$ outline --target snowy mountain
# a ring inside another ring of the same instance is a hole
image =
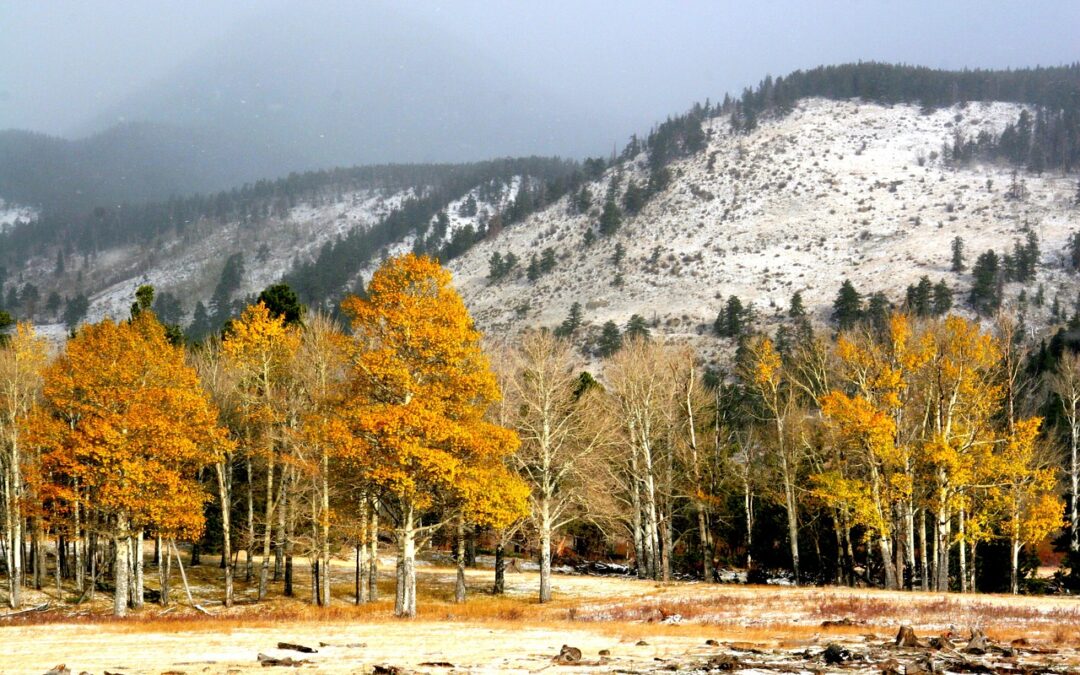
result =
[[[628,186],[648,181],[648,158],[645,152],[613,165],[587,185],[592,204],[582,211],[571,192],[505,227],[489,226],[509,210],[526,175],[460,189],[423,228],[381,247],[379,254],[357,266],[352,280],[368,277],[381,256],[412,250],[421,236],[429,249],[450,241],[465,228],[487,234],[447,264],[481,328],[499,335],[533,325],[556,326],[579,301],[583,310],[582,343],[592,339],[606,320],[624,325],[634,313],[643,316],[657,332],[698,340],[708,335],[721,306],[731,294],[752,305],[762,328],[779,320],[797,290],[815,319],[826,320],[841,282],[848,278],[864,294],[881,291],[900,304],[906,287],[926,274],[934,283],[944,279],[961,305],[971,281],[969,272],[950,271],[950,244],[956,236],[963,239],[968,267],[987,248],[1006,253],[1031,230],[1037,234],[1042,251],[1035,285],[1007,284],[1006,295],[1014,300],[1024,287],[1029,298],[1042,283],[1048,302],[1026,311],[1032,329],[1048,324],[1050,300],[1057,294],[1067,307],[1076,296],[1076,284],[1064,265],[1066,239],[1080,224],[1075,175],[1019,173],[1005,164],[952,165],[941,157],[942,146],[959,132],[973,138],[982,130],[999,133],[1023,108],[1010,103],[971,103],[927,112],[912,104],[884,105],[810,98],[799,101],[789,115],[763,118],[751,133],[734,132],[726,116],[705,119],[706,148],[669,164],[671,181],[609,235],[599,234],[598,223],[607,193],[621,204]],[[432,194],[428,186],[329,190],[274,214],[225,222],[208,219],[189,224],[180,236],[165,236],[68,259],[64,274],[57,275],[55,251],[33,256],[18,273],[21,283],[34,282],[43,298],[51,291],[72,295],[76,278],[91,300],[87,319],[124,315],[138,284],[149,283],[180,298],[189,319],[196,300],[208,301],[229,254],[247,251],[238,299],[254,293],[351,233],[369,230],[409,200]],[[531,258],[551,248],[555,267],[531,282],[526,271]],[[518,262],[501,280],[489,279],[492,254],[515,256]],[[1014,199],[1013,181],[1023,182],[1023,198]],[[60,321],[38,312],[38,322]],[[56,323],[49,332],[63,334],[62,324]]]
[[[489,331],[513,331],[528,325],[558,325],[576,300],[582,303],[585,325],[595,328],[609,320],[623,326],[633,314],[640,314],[665,333],[682,336],[707,335],[723,303],[731,294],[751,303],[764,326],[785,313],[796,290],[817,319],[826,320],[842,280],[849,279],[864,295],[883,290],[895,303],[903,303],[905,288],[927,274],[934,283],[944,278],[960,304],[970,285],[970,274],[950,272],[952,239],[963,238],[968,268],[987,248],[1006,253],[1032,229],[1038,236],[1042,252],[1037,282],[1045,285],[1047,306],[1027,309],[1033,325],[1048,321],[1050,300],[1058,292],[1066,306],[1073,302],[1075,281],[1064,269],[1066,237],[1080,226],[1075,176],[1019,174],[1027,197],[1013,200],[1008,196],[1014,169],[1003,165],[950,166],[940,156],[943,143],[960,131],[971,138],[983,130],[998,132],[1017,117],[1021,106],[1004,103],[975,103],[924,113],[914,105],[881,105],[806,98],[784,119],[763,121],[752,134],[733,134],[726,117],[707,121],[707,150],[671,164],[674,181],[610,237],[597,236],[590,246],[585,233],[595,227],[603,197],[618,168],[590,186],[595,202],[587,214],[574,215],[567,198],[477,247],[450,266],[479,323]],[[512,253],[524,261],[548,246],[554,249],[559,264],[532,284],[521,270],[506,281],[491,284],[487,278],[490,255]],[[644,154],[620,172],[620,191],[632,180],[645,181]],[[621,265],[612,263],[618,246],[626,250]],[[1009,283],[1006,293],[1015,299],[1022,286]]]

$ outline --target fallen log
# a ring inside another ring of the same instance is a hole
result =
[[[287,667],[300,667],[310,662],[306,660],[298,660],[288,657],[278,658],[259,653],[257,659],[260,665],[264,667],[282,666]]]
[[[316,649],[302,645],[284,642],[278,642],[277,647],[278,649],[294,651],[311,654],[318,653]]]
[[[40,605],[25,609],[0,615],[0,618],[6,619],[28,614],[33,613],[46,611],[51,606],[49,602],[47,602]]]

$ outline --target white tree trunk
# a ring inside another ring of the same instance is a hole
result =
[[[126,516],[117,516],[116,530],[114,536],[114,616],[124,617],[127,613],[129,591],[130,547],[130,535]]]
[[[456,534],[456,574],[455,595],[454,599],[456,603],[464,603],[466,599],[465,566],[465,528],[464,519],[459,516],[458,520]]]
[[[395,616],[405,618],[414,618],[416,614],[416,590],[415,559],[416,551],[414,515],[411,503],[403,511],[403,522],[399,534],[399,556],[397,568],[397,583],[395,605]]]
[[[233,564],[231,554],[231,484],[226,475],[230,465],[225,461],[215,466],[217,477],[219,499],[222,515],[222,525],[223,549],[222,554],[225,562],[224,571],[224,607],[232,607],[234,598],[233,577]]]
[[[542,499],[540,506],[541,510],[540,537],[540,577],[539,602],[544,603],[551,601],[551,562],[552,528],[550,513],[550,502],[546,499]]]

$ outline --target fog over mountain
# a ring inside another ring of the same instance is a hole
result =
[[[1080,23],[1080,5],[1048,2],[1035,13],[1022,3],[919,3],[902,11],[885,3],[772,3],[766,6],[705,2],[548,3],[501,5],[470,1],[417,3],[248,1],[180,4],[157,0],[90,6],[73,2],[0,6],[0,128],[40,132],[57,138],[0,135],[0,194],[41,207],[56,199],[88,202],[138,201],[224,188],[305,169],[385,162],[468,161],[500,156],[557,155],[576,158],[603,155],[694,102],[738,92],[763,78],[821,64],[873,59],[949,68],[999,68],[1072,62],[1080,57],[1071,29]],[[50,185],[26,185],[28,178],[47,173],[58,178]],[[27,157],[49,157],[48,168],[27,162]]]

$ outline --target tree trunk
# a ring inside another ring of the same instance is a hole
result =
[[[465,525],[463,517],[459,516],[457,525],[456,538],[456,577],[454,601],[457,603],[464,603],[466,599],[466,591],[465,574],[466,558]]]
[[[707,515],[703,504],[699,502],[697,512],[699,536],[701,543],[703,566],[703,576],[705,583],[712,583],[714,579],[712,555],[713,555],[711,535],[708,523]]]
[[[552,526],[550,510],[550,501],[545,497],[540,500],[540,570],[539,602],[544,603],[551,602],[551,566]]]
[[[78,492],[77,487],[75,492],[76,498],[73,505],[74,526],[73,531],[74,557],[76,587],[77,591],[81,596],[85,589],[85,565],[84,556],[85,546],[82,533],[81,522],[81,508],[78,499]]]
[[[289,497],[287,488],[288,478],[287,466],[283,465],[278,488],[278,493],[276,505],[276,523],[273,546],[274,556],[273,581],[276,582],[282,579],[282,575],[284,571],[284,561],[287,520],[287,514]]]
[[[21,510],[21,489],[19,485],[19,470],[17,466],[9,468],[10,474],[6,482],[5,489],[7,500],[7,517],[9,576],[9,604],[11,608],[17,609],[21,606],[23,577],[22,543],[24,538],[22,527],[23,521]],[[12,461],[18,461],[16,456]]]
[[[497,595],[501,595],[505,593],[505,569],[506,565],[505,558],[505,548],[501,538],[495,549],[495,578],[493,590],[493,594]]]
[[[1019,514],[1013,513],[1013,524],[1011,529],[1010,546],[1010,592],[1017,595],[1019,591],[1019,556],[1022,546],[1020,539],[1019,524]]]
[[[1070,508],[1069,512],[1070,542],[1070,550],[1075,553],[1080,552],[1080,504],[1077,503],[1080,499],[1080,413],[1078,413],[1074,401],[1071,418],[1070,433],[1070,468],[1069,472],[1070,488]]]
[[[138,609],[142,607],[144,602],[144,579],[143,530],[139,529],[133,538],[134,549],[132,554],[134,574],[133,598],[132,607]]]
[[[958,557],[960,584],[960,589],[961,593],[968,593],[968,588],[967,563],[966,546],[967,548],[966,535],[966,512],[964,508],[960,508],[958,515],[959,542]]]
[[[226,461],[215,465],[217,477],[219,499],[222,516],[222,558],[224,562],[224,607],[233,607],[234,598],[232,554],[231,539],[231,483],[226,474],[228,465]],[[161,536],[157,540],[156,552],[160,549]]]
[[[253,576],[253,566],[254,568],[253,555],[256,538],[255,532],[254,501],[253,495],[254,489],[254,482],[252,472],[252,464],[249,456],[246,460],[247,486],[247,539],[245,549],[246,556],[245,579],[245,583],[250,583]]]
[[[295,495],[289,495],[287,485],[291,485],[292,477],[287,481],[283,471],[281,500],[278,507],[286,517],[283,534],[282,553],[284,560],[284,596],[293,598],[294,590],[294,572],[293,549],[294,545],[297,502]],[[329,569],[324,567],[320,569],[321,574],[320,578],[325,577],[329,580]]]
[[[897,587],[896,572],[892,555],[891,542],[889,536],[883,534],[878,536],[879,546],[879,551],[882,558],[882,563],[885,576],[885,589],[894,591]]]
[[[919,509],[919,532],[920,564],[920,574],[921,590],[929,592],[931,571],[928,564],[928,551],[927,534],[926,511],[925,507]]]
[[[935,573],[936,579],[935,590],[939,592],[949,592],[949,555],[951,528],[951,521],[949,513],[946,507],[942,506],[939,510],[937,516],[935,550],[937,557],[935,564]]]
[[[274,473],[273,448],[268,462],[266,481],[262,551],[262,561],[259,575],[258,600],[262,600],[266,598],[269,572],[272,538],[274,507]]]
[[[379,592],[377,584],[378,576],[378,544],[379,502],[377,498],[373,498],[371,502],[371,518],[369,532],[369,591],[368,595],[369,601],[373,602],[377,600]]]
[[[329,606],[331,602],[330,545],[330,514],[329,491],[329,463],[327,450],[323,446],[321,456],[322,463],[321,472],[321,518],[320,522],[321,532],[321,544],[320,557],[322,566],[324,570],[321,587],[322,601],[323,606]]]
[[[744,480],[744,513],[746,532],[746,567],[748,571],[752,568],[753,564],[752,548],[753,544],[754,517],[754,497],[751,485],[749,480]]]
[[[114,615],[121,617],[126,616],[128,607],[130,556],[130,534],[128,530],[127,516],[121,515],[117,517],[116,529],[114,536],[114,600],[113,607]]]
[[[414,618],[416,614],[416,597],[415,560],[416,550],[413,507],[410,503],[403,510],[403,522],[399,534],[399,553],[397,567],[397,577],[395,607],[395,616],[405,618]]]
[[[785,511],[787,518],[787,524],[790,553],[792,560],[792,566],[794,577],[794,582],[797,587],[801,582],[801,575],[798,540],[798,526],[797,507],[795,503],[794,486],[785,478]]]
[[[368,601],[370,597],[369,587],[370,577],[370,570],[366,559],[367,539],[369,524],[369,503],[366,495],[362,495],[360,502],[360,529],[356,544],[356,596],[355,601],[357,605]]]
[[[172,557],[168,550],[163,550],[163,557],[158,566],[160,593],[160,603],[163,607],[167,607],[170,602],[170,589],[171,577]]]

